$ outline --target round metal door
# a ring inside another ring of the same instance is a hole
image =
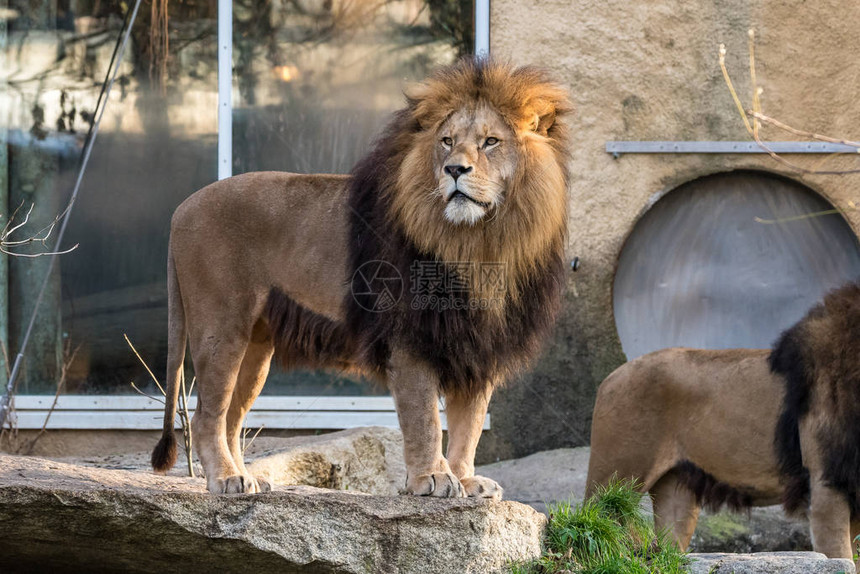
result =
[[[624,245],[614,283],[614,314],[619,335],[628,360],[661,348],[677,346],[705,348],[768,348],[780,332],[802,317],[828,290],[860,277],[860,249],[857,238],[843,217],[826,200],[808,188],[792,180],[765,173],[741,171],[704,177],[684,184],[664,196],[640,219]]]

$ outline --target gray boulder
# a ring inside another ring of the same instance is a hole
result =
[[[401,431],[383,427],[363,427],[327,434],[289,438],[257,438],[246,451],[246,460],[249,471],[255,475],[268,476],[273,483],[286,485],[305,485],[378,495],[396,495],[405,482],[406,472],[403,456],[403,441]]]
[[[405,480],[406,472],[403,457],[402,435],[398,430],[384,427],[362,427],[337,432],[286,438],[260,437],[249,441],[244,455],[250,472],[269,477],[275,484],[290,485],[302,485],[351,491],[377,495],[394,495]],[[66,463],[107,469],[126,470],[149,470],[150,451],[82,457],[64,457],[52,459]],[[176,465],[168,473],[172,476],[188,476],[186,457],[181,452]],[[195,461],[194,466],[196,476],[202,475],[202,467]]]
[[[203,479],[157,476],[148,472],[94,468],[34,458],[0,455],[0,552],[3,572],[167,572],[342,573],[447,573],[451,574],[501,572],[509,561],[527,560],[539,556],[541,532],[546,518],[529,507],[517,503],[464,499],[446,500],[409,497],[382,497],[304,487],[279,487],[272,493],[253,495],[208,495]]]
[[[689,568],[690,574],[833,574],[854,572],[854,565],[852,561],[847,559],[829,559],[822,554],[813,552],[781,552],[779,553],[732,554],[694,554],[690,555],[692,562]]]

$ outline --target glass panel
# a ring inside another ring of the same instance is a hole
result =
[[[456,0],[304,0],[280,2],[265,0],[238,0],[234,2],[234,173],[263,170],[281,170],[305,173],[346,173],[368,149],[373,139],[393,111],[405,105],[402,93],[405,82],[421,80],[434,68],[473,51],[473,1]],[[263,393],[271,394],[369,394],[383,391],[378,388],[322,373],[272,373]]]
[[[130,381],[153,393],[148,376],[122,337],[126,333],[160,379],[166,358],[166,250],[171,213],[184,198],[215,179],[217,154],[217,3],[213,0],[154,1],[142,7],[69,225],[65,245],[80,243],[78,250],[59,258],[59,270],[52,276],[27,353],[18,393],[53,393],[66,363],[66,393],[132,393]],[[235,1],[235,76],[234,173],[264,169],[345,173],[361,155],[390,112],[401,106],[403,81],[421,79],[430,69],[472,51],[473,2],[458,0],[287,0]],[[65,207],[94,108],[129,2],[118,0],[10,0],[0,12],[0,210],[5,216],[19,204],[35,206],[25,235],[50,222]],[[0,337],[16,353],[47,268],[47,259],[12,258],[0,261],[0,310],[8,303],[0,318]],[[293,394],[370,392],[369,387],[326,375],[303,373],[285,377],[276,374],[267,391]]]
[[[122,336],[126,332],[160,378],[163,374],[166,342],[166,251],[170,216],[177,205],[193,191],[213,181],[216,173],[217,105],[216,4],[208,1],[156,2],[142,5],[74,210],[70,218],[65,245],[80,244],[77,250],[59,258],[60,271],[51,279],[26,356],[26,366],[17,391],[24,394],[53,392],[63,363],[68,361],[67,392],[132,393],[131,380],[146,388],[149,379]],[[2,70],[6,82],[1,92],[8,130],[8,203],[13,209],[21,202],[35,204],[34,214],[42,224],[61,211],[72,188],[83,143],[129,2],[112,0],[12,0],[5,16],[9,29]],[[47,259],[10,259],[9,315],[10,347],[16,352],[44,274]]]

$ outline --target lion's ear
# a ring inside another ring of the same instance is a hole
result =
[[[543,136],[546,136],[549,130],[555,122],[556,118],[556,114],[554,109],[542,113],[534,112],[529,127],[530,130]]]
[[[544,99],[539,99],[529,103],[528,109],[529,125],[529,130],[541,135],[545,137],[555,122],[558,110],[555,104],[552,100]]]
[[[404,92],[412,115],[419,124],[423,130],[427,130],[431,129],[439,122],[439,107],[438,103],[434,103],[434,98],[440,98],[441,95],[433,87],[426,83],[415,83],[408,86]]]
[[[526,102],[524,107],[529,129],[534,132],[546,137],[556,121],[558,116],[569,112],[571,107],[565,90],[557,86],[544,84],[537,88],[541,91]]]

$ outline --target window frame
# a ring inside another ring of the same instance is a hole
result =
[[[20,430],[36,430],[44,427],[49,430],[161,430],[163,417],[164,403],[143,396],[125,395],[60,395],[55,403],[52,395],[18,395],[13,398],[12,424]],[[249,428],[339,430],[361,426],[376,425],[397,428],[398,424],[394,403],[390,396],[364,397],[285,396],[259,396],[245,423]],[[218,180],[232,176],[232,95],[233,85],[232,62],[232,0],[218,0]],[[490,50],[490,0],[475,0],[475,55],[487,57]],[[440,402],[440,413],[443,429],[448,429],[443,406]],[[483,427],[486,431],[490,427],[490,415],[486,414]],[[189,400],[189,409],[196,407],[196,396]]]

